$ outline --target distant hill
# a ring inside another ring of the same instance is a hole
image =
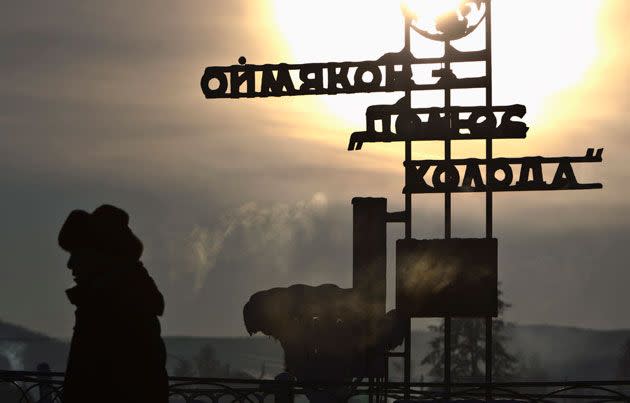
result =
[[[3,340],[14,339],[29,340],[33,340],[50,339],[50,337],[44,334],[33,331],[18,325],[11,324],[0,320],[0,336]]]
[[[614,379],[616,375],[617,363],[621,353],[622,344],[630,338],[630,330],[608,330],[604,331],[569,327],[562,327],[547,325],[521,325],[512,327],[510,334],[512,338],[509,345],[509,349],[520,354],[523,359],[537,361],[544,369],[550,379],[562,380],[566,379],[573,380],[597,379],[602,380]]]
[[[511,339],[507,349],[517,356],[532,378],[560,380],[601,379],[615,379],[617,361],[624,341],[630,338],[630,330],[616,330],[604,331],[546,325],[513,325],[508,330]],[[168,354],[168,366],[170,373],[181,360],[192,360],[204,345],[213,345],[218,360],[236,371],[243,371],[257,378],[262,375],[268,379],[283,370],[283,352],[279,343],[270,338],[260,337],[219,338],[215,337],[182,337],[168,336],[164,338]],[[0,369],[33,370],[39,362],[45,361],[49,363],[53,371],[64,371],[69,343],[27,329],[0,321]],[[429,341],[436,335],[426,331],[413,331],[412,347],[414,380],[419,380],[421,375],[427,373],[429,369],[418,365],[428,350]],[[395,377],[401,366],[401,360],[391,359],[391,372]]]
[[[47,362],[50,366],[52,371],[63,371],[65,368],[68,351],[69,346],[67,342],[52,338],[42,333],[35,332],[23,327],[0,321],[0,369],[17,370],[34,370],[40,362]]]

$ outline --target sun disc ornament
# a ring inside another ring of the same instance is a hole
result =
[[[411,18],[411,28],[422,36],[432,40],[443,41],[454,41],[463,38],[475,30],[481,23],[485,17],[486,11],[486,4],[485,0],[454,0],[449,1],[439,0],[409,0],[403,4],[403,11],[407,17]]]

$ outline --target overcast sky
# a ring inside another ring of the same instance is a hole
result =
[[[198,84],[205,65],[233,65],[242,54],[252,63],[369,60],[402,47],[402,21],[396,1],[184,1],[24,1],[3,3],[0,19],[0,173],[2,225],[0,232],[0,319],[66,338],[72,333],[73,309],[63,293],[73,282],[65,266],[67,255],[57,247],[57,232],[70,210],[78,208],[92,210],[104,202],[118,205],[130,213],[132,227],[146,245],[143,260],[166,297],[167,309],[162,321],[165,335],[245,335],[241,308],[254,291],[297,283],[351,285],[351,197],[356,196],[386,196],[393,211],[402,206],[402,146],[367,144],[362,151],[346,152],[348,135],[362,128],[364,107],[384,100],[382,96],[347,95],[246,100],[205,100]],[[495,102],[527,104],[528,139],[497,143],[495,155],[583,155],[587,147],[604,147],[604,162],[576,171],[582,180],[604,182],[604,190],[502,194],[495,196],[495,234],[499,239],[499,276],[505,299],[512,304],[506,318],[519,323],[544,323],[599,328],[629,328],[630,206],[628,202],[626,152],[630,143],[626,115],[630,107],[630,65],[628,51],[630,4],[626,0],[548,1],[499,0],[494,10]],[[483,236],[483,196],[457,196],[454,200],[454,236]],[[442,198],[423,195],[414,202],[414,237],[442,237]],[[389,292],[393,292],[393,243],[402,233],[394,224],[389,234]],[[417,146],[417,156],[436,153],[440,148]],[[473,152],[458,145],[454,152]]]

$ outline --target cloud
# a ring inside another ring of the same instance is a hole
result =
[[[342,129],[322,130],[310,98],[206,101],[199,90],[199,76],[207,64],[232,64],[242,53],[253,63],[288,60],[292,55],[278,51],[269,27],[275,20],[259,13],[262,5],[238,1],[145,2],[116,1],[99,4],[68,0],[48,4],[27,0],[3,7],[0,43],[6,55],[0,65],[0,164],[5,230],[0,235],[5,260],[0,272],[0,317],[57,335],[68,335],[72,327],[72,309],[62,294],[71,281],[55,239],[64,217],[74,208],[92,209],[105,201],[128,209],[134,226],[146,247],[145,262],[167,298],[166,332],[171,334],[242,335],[241,308],[250,295],[262,289],[299,283],[334,283],[346,288],[351,284],[352,250],[351,198],[356,195],[389,197],[392,212],[401,207],[403,179],[400,144],[367,147],[360,152],[346,152],[347,133]],[[567,90],[549,110],[558,126],[545,129],[533,125],[527,140],[496,142],[496,155],[581,155],[587,146],[606,147],[603,165],[581,173],[605,184],[603,191],[495,195],[495,233],[499,238],[500,274],[514,320],[608,327],[630,325],[623,306],[628,274],[628,208],[627,127],[622,118],[628,104],[628,57],[622,50],[629,26],[624,19],[630,3],[625,0],[605,1],[602,28],[603,58],[591,69],[587,86]],[[458,195],[453,200],[454,234],[476,236],[483,234],[483,197]],[[414,236],[442,237],[442,196],[415,197]],[[517,71],[504,71],[511,89],[537,60],[520,57]],[[424,143],[414,148],[414,156],[425,156],[436,148]],[[495,21],[512,30],[515,19]],[[358,96],[335,96],[354,105]],[[532,52],[544,44],[530,42]],[[518,102],[519,91],[508,91]],[[394,263],[390,249],[390,273]]]

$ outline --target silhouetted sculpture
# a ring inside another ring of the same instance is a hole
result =
[[[377,313],[377,309],[362,297],[360,293],[352,289],[343,289],[331,284],[327,284],[315,287],[298,284],[285,288],[275,288],[254,294],[244,308],[244,320],[247,330],[251,334],[259,332],[272,336],[281,342],[285,355],[286,370],[300,380],[313,381],[347,380],[354,377],[383,376],[385,361],[385,352],[401,344],[404,338],[404,322],[398,318],[395,311]]]
[[[284,288],[276,288],[255,293],[243,308],[245,326],[250,334],[260,332],[272,336],[281,342],[285,355],[285,368],[293,376],[302,381],[346,381],[357,378],[385,376],[386,352],[402,343],[405,333],[404,322],[395,310],[386,313],[386,244],[387,200],[383,198],[353,198],[353,280],[351,289],[344,289],[332,284],[313,286],[299,284]],[[326,400],[337,401],[350,392],[347,388],[329,388],[325,391],[304,390],[311,403]]]
[[[142,244],[128,226],[129,216],[122,210],[110,205],[103,205],[90,214],[81,210],[74,210],[66,220],[59,234],[59,245],[71,255],[67,265],[75,278],[76,286],[66,291],[69,301],[76,306],[75,315],[76,319],[68,361],[64,386],[64,403],[135,402],[167,403],[168,399],[168,380],[165,368],[166,357],[164,344],[160,336],[160,324],[158,318],[164,311],[164,299],[152,279],[139,260],[143,250]]]

